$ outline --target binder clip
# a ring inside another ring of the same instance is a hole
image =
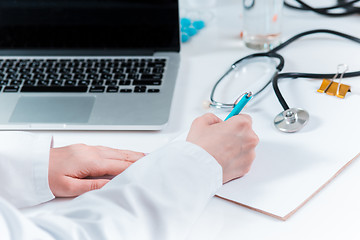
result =
[[[351,87],[349,85],[341,84],[341,82],[343,78],[343,76],[348,69],[348,66],[345,64],[342,64],[338,65],[338,70],[334,77],[331,80],[327,79],[323,79],[322,83],[320,87],[317,91],[317,92],[321,93],[325,93],[331,96],[335,96],[341,98],[345,98],[346,94],[351,91]],[[334,82],[340,73],[340,68],[344,68],[344,69],[341,74],[338,82]]]

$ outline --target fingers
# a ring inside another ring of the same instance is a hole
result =
[[[107,179],[79,179],[68,177],[63,185],[63,188],[54,196],[59,197],[73,197],[78,196],[86,192],[93,190],[99,189],[101,188],[111,180]]]
[[[116,160],[108,159],[103,159],[99,165],[99,169],[90,173],[90,176],[96,177],[97,176],[111,175],[115,176],[121,173],[129,167],[133,162],[129,161]]]
[[[240,123],[250,126],[252,125],[252,119],[249,115],[245,114],[241,114],[234,116],[227,120],[226,123],[231,124],[238,124]]]
[[[96,147],[99,151],[99,153],[103,158],[108,159],[123,160],[127,161],[134,162],[141,158],[145,156],[145,154],[140,152],[136,152],[127,150],[121,150],[107,147],[101,146],[96,146]]]
[[[215,115],[210,113],[207,113],[202,116],[195,119],[193,123],[193,124],[198,125],[211,125],[222,122],[222,120]]]

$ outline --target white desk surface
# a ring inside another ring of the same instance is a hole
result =
[[[61,146],[76,143],[85,143],[93,145],[102,145],[121,148],[149,152],[163,145],[188,128],[194,118],[206,112],[202,107],[202,102],[208,99],[213,84],[217,79],[232,62],[254,51],[248,49],[244,46],[239,37],[241,30],[241,0],[219,0],[216,8],[212,9],[214,17],[200,33],[191,39],[191,41],[182,45],[180,74],[178,78],[169,125],[164,130],[156,132],[83,132],[51,132],[55,139],[55,146]],[[218,198],[213,198],[194,226],[188,240],[197,240],[202,239],[213,240],[242,239],[246,240],[265,239],[269,240],[296,239],[306,240],[319,239],[360,239],[359,221],[360,207],[360,159],[357,159],[341,174],[288,220],[284,222]],[[335,72],[338,64],[347,63],[353,71],[360,69],[360,45],[338,38],[331,40],[325,35],[304,38],[279,52],[285,57],[286,63],[285,71],[330,72]],[[283,23],[283,40],[303,31],[320,28],[327,28],[340,31],[360,37],[359,16],[336,18],[329,18],[312,13],[285,9]],[[360,77],[352,85],[355,92],[360,92]],[[354,133],[354,137],[346,141],[359,141],[359,133]],[[281,108],[279,103],[279,113]]]

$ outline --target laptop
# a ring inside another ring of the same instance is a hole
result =
[[[0,129],[17,130],[158,130],[167,125],[180,59],[178,0],[1,0],[0,8]]]

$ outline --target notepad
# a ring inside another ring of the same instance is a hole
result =
[[[274,128],[273,121],[276,114],[280,113],[282,109],[271,87],[264,93],[253,100],[243,112],[251,115],[253,119],[253,128],[260,138],[260,142],[256,150],[257,156],[249,173],[245,176],[225,184],[217,193],[219,197],[282,220],[286,220],[296,212],[299,208],[304,206],[316,194],[321,194],[321,189],[329,183],[353,161],[359,160],[360,144],[359,134],[360,130],[360,95],[349,93],[344,100],[324,94],[316,93],[322,81],[316,80],[287,79],[280,82],[280,88],[290,107],[300,107],[308,111],[310,115],[310,121],[302,130],[296,133],[283,133]],[[358,79],[346,80],[346,83],[353,86],[356,84],[360,87]],[[227,115],[223,112],[221,118]]]

